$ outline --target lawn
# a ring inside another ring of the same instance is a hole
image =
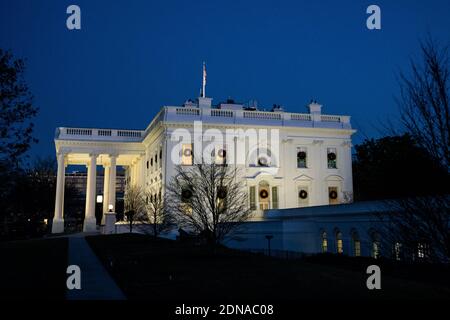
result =
[[[4,242],[0,243],[0,253],[1,257],[0,268],[0,300],[11,299],[42,300],[61,300],[65,298],[66,285],[67,251],[67,238],[55,238],[53,239],[39,239]]]
[[[382,290],[368,290],[366,286],[366,266],[374,261],[358,261],[354,264],[343,263],[335,263],[329,258],[325,263],[322,259],[290,260],[283,260],[225,249],[219,251],[216,255],[212,255],[204,248],[165,239],[154,239],[147,236],[131,234],[87,237],[88,241],[105,266],[129,299],[147,299],[155,301],[237,301],[241,300],[266,301],[293,301],[303,299],[325,299],[338,300],[349,299],[442,298],[450,299],[450,286],[431,281],[409,279],[394,272],[382,275]]]

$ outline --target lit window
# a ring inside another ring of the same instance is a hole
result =
[[[279,205],[278,198],[278,188],[275,186],[273,186],[272,189],[272,209],[278,209]]]
[[[358,233],[355,231],[353,231],[352,234],[353,251],[353,255],[356,257],[362,256],[361,255],[361,243],[359,239]]]
[[[377,241],[373,241],[373,253],[372,251],[373,258],[378,259],[380,255],[380,243]]]
[[[426,258],[427,254],[427,249],[428,251],[427,245],[423,243],[419,243],[418,246],[418,250],[417,254],[418,258],[422,259]]]
[[[257,165],[261,167],[267,167],[272,165],[271,160],[271,153],[270,149],[265,148],[262,148],[258,149]]]
[[[329,204],[337,204],[339,203],[338,196],[338,191],[337,187],[330,187],[328,188],[329,200]]]
[[[361,244],[359,240],[355,240],[354,243],[354,256],[358,257],[361,256]]]
[[[338,254],[342,254],[343,252],[343,244],[342,233],[338,231],[336,233],[336,251]]]
[[[322,252],[325,253],[328,251],[328,245],[327,234],[328,233],[324,232],[322,234],[322,245],[321,243],[322,248]]]
[[[183,144],[182,147],[182,153],[181,158],[182,156],[182,162],[181,160],[182,165],[192,165],[193,163],[193,144]]]
[[[218,148],[216,153],[216,157],[215,162],[217,164],[225,164],[226,162],[226,160],[227,152],[225,148]]]
[[[306,168],[307,166],[307,153],[305,148],[298,148],[297,151],[297,168]]]
[[[336,169],[337,167],[337,155],[336,148],[328,148],[327,151],[327,158],[328,168],[331,169]]]
[[[222,186],[217,188],[217,206],[219,210],[224,210],[226,205],[227,191],[227,190],[226,186]]]
[[[250,211],[251,210],[256,210],[256,187],[254,186],[250,186],[249,191]]]
[[[402,244],[397,242],[398,243],[395,243],[394,247],[394,251],[395,259],[398,261],[402,260],[401,259],[401,250]]]

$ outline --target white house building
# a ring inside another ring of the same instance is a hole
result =
[[[164,188],[173,176],[177,164],[189,166],[196,160],[195,155],[209,148],[208,152],[218,161],[226,160],[228,164],[241,167],[243,184],[248,192],[249,205],[254,211],[252,220],[261,220],[263,210],[302,207],[352,202],[351,136],[356,131],[351,128],[350,116],[327,115],[322,113],[322,106],[314,101],[309,104],[307,113],[290,113],[277,106],[270,111],[265,111],[228,101],[213,107],[212,100],[203,95],[195,101],[187,101],[183,106],[163,106],[145,130],[130,130],[58,127],[56,131],[55,142],[58,163],[57,188],[52,233],[63,232],[64,220],[64,188],[65,166],[70,165],[86,165],[88,178],[87,185],[84,231],[96,230],[95,220],[96,178],[97,166],[104,166],[104,182],[103,211],[114,210],[116,198],[115,191],[116,166],[125,166],[127,184],[143,186],[156,194],[164,194]]]

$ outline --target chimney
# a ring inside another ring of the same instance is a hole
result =
[[[310,114],[316,114],[320,115],[321,114],[321,110],[322,106],[321,104],[317,103],[317,101],[315,101],[311,100],[310,105],[309,103],[308,107]]]

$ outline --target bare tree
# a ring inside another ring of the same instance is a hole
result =
[[[167,212],[165,204],[165,200],[161,193],[161,191],[157,192],[153,190],[147,190],[145,193],[146,202],[145,203],[145,210],[147,215],[146,220],[152,224],[152,232],[155,238],[162,232],[169,229],[172,225],[171,215]]]
[[[450,80],[448,47],[438,45],[430,36],[420,45],[422,57],[420,62],[411,60],[411,74],[401,73],[399,78],[400,86],[400,95],[397,100],[401,113],[401,119],[406,129],[412,136],[417,144],[430,154],[434,161],[444,168],[443,173],[449,175],[449,152],[450,140],[449,107],[449,96]],[[421,258],[436,262],[450,262],[450,198],[448,194],[448,185],[443,185],[427,196],[388,201],[390,214],[382,215],[384,238],[392,244],[397,257],[400,250],[408,256]],[[419,170],[431,170],[428,166]]]
[[[127,187],[125,191],[124,200],[125,214],[129,223],[130,227],[130,234],[132,231],[134,221],[140,221],[146,217],[145,210],[144,190],[140,186],[132,185]]]
[[[176,173],[167,186],[167,193],[166,204],[179,225],[204,236],[208,243],[214,247],[218,244],[228,235],[249,218],[251,212],[247,200],[247,194],[239,176],[239,170],[234,166],[215,164],[206,164],[200,163],[188,167],[182,166],[176,166]]]
[[[450,198],[446,195],[435,195],[431,196],[418,197],[387,201],[388,213],[379,214],[380,219],[384,222],[379,230],[383,237],[384,247],[392,247],[392,252],[397,259],[420,259],[435,262],[442,262],[446,263],[450,262]]]
[[[401,113],[401,119],[406,129],[416,140],[425,149],[448,170],[450,162],[449,148],[450,144],[449,99],[450,80],[449,77],[449,54],[447,46],[441,46],[429,36],[420,45],[422,57],[420,62],[411,60],[411,73],[406,73],[402,72],[399,74],[400,94],[397,100]]]

